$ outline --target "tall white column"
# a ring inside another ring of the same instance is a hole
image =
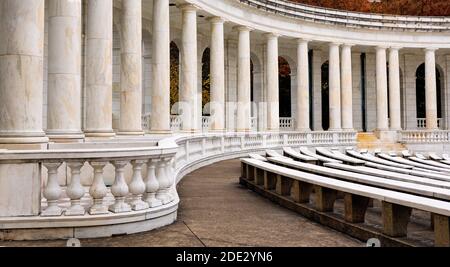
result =
[[[120,111],[119,134],[124,135],[143,135],[142,124],[142,7],[141,0],[122,0],[121,32],[121,59],[120,72],[121,76],[120,83],[121,88],[120,103]]]
[[[341,90],[342,122],[342,126],[343,130],[353,130],[353,105],[352,82],[352,71],[351,48],[353,46],[345,43],[342,47],[341,56]]]
[[[43,60],[44,38],[44,0],[2,0],[0,4],[0,125],[0,144],[21,144],[44,143],[48,141],[43,130],[42,120],[43,100]]]
[[[199,114],[199,104],[197,92],[198,88],[198,81],[197,74],[198,76],[197,54],[198,56],[197,47],[197,16],[196,7],[189,4],[179,6],[182,11],[182,26],[181,69],[182,67],[181,80],[180,98],[182,113],[182,132],[192,132],[194,133],[199,131],[199,121],[201,118],[201,114]]]
[[[425,51],[425,75],[426,107],[426,126],[427,130],[434,130],[438,129],[438,124],[437,120],[438,120],[437,104],[436,71],[435,54],[436,48],[426,48]]]
[[[212,131],[224,131],[225,127],[225,119],[224,115],[225,111],[225,82],[224,37],[224,20],[219,17],[213,17],[209,19],[211,26],[211,44],[210,53],[211,57],[210,62],[211,96],[211,123],[210,127]]]
[[[251,127],[250,121],[251,111],[251,96],[250,92],[251,88],[250,51],[250,28],[243,26],[237,27],[238,33],[238,75],[237,101],[238,99],[237,108],[237,132],[246,132],[250,131]]]
[[[399,48],[395,47],[391,47],[389,51],[389,99],[390,121],[390,130],[397,131],[401,130],[401,107],[400,84],[400,80],[399,57]]]
[[[340,44],[336,43],[331,43],[329,50],[329,100],[330,124],[330,131],[337,131],[341,130],[341,98],[340,63]]]
[[[112,129],[112,42],[113,20],[113,3],[109,0],[89,0],[88,3],[87,41],[86,74],[86,112],[85,133],[87,137],[111,137],[115,135]]]
[[[152,102],[151,109],[150,132],[156,134],[171,134],[170,121],[170,19],[169,0],[153,0],[153,18],[152,25],[153,29],[152,42],[152,89],[151,94]]]
[[[267,76],[266,74],[267,94],[267,131],[279,131],[279,79],[278,44],[278,35],[271,33],[265,35],[267,39],[266,54],[266,68]]]
[[[49,18],[48,49],[49,53],[48,58],[48,104],[47,127],[47,135],[51,140],[56,141],[60,140],[65,141],[72,139],[82,139],[84,136],[81,130],[81,26],[81,0],[48,0],[48,6]]]
[[[389,130],[388,115],[388,95],[387,84],[386,47],[376,47],[376,73],[377,103],[377,131],[385,131]]]
[[[297,77],[298,81],[297,86],[297,109],[295,121],[296,121],[296,131],[310,131],[310,120],[309,89],[309,71],[308,40],[299,39],[297,47],[297,59],[298,63],[297,72]]]

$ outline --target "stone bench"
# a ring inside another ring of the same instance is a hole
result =
[[[333,163],[331,162],[337,163],[341,163],[343,162],[332,158],[331,158],[319,155],[312,152],[306,147],[300,147],[300,153],[307,156],[313,157],[319,160],[319,162],[324,163]]]
[[[394,162],[378,158],[369,153],[360,153],[356,151],[352,150],[347,150],[346,153],[351,156],[364,160],[367,162],[371,162],[384,165],[398,168],[411,169],[414,167],[408,165],[396,163]]]
[[[315,174],[331,178],[348,181],[361,184],[404,192],[406,193],[410,193],[426,197],[435,198],[445,200],[450,200],[450,190],[434,186],[422,185],[415,183],[395,180],[378,177],[376,176],[363,174],[346,171],[320,166],[294,161],[289,161],[278,158],[268,158],[269,162],[290,168]]]
[[[412,169],[405,169],[393,167],[375,163],[369,162],[368,162],[364,165],[371,168],[399,173],[408,174],[420,177],[424,177],[426,178],[444,181],[450,181],[450,177],[446,175],[437,173],[432,173],[425,171],[421,171],[414,168]]]
[[[450,181],[442,181],[421,177],[396,172],[377,169],[364,166],[352,166],[343,164],[331,163],[327,163],[323,166],[330,168],[337,169],[350,172],[363,174],[385,178],[394,180],[431,186],[443,188],[450,189]]]
[[[252,153],[250,153],[249,156],[251,158],[262,161],[266,161],[268,160],[264,157],[258,154]]]
[[[314,157],[304,155],[296,151],[290,147],[285,147],[284,149],[283,147],[284,156],[292,158],[292,159],[313,164],[317,164],[318,163],[318,159]]]
[[[334,151],[332,152],[324,148],[316,148],[316,151],[317,153],[330,158],[341,161],[347,164],[354,165],[364,165],[365,163],[365,161],[351,157],[348,156],[341,153],[337,151]]]
[[[449,169],[450,171],[450,166],[445,164],[441,163],[431,160],[422,159],[417,157],[409,157],[408,159],[412,161],[427,165],[431,166],[445,169]]]
[[[249,170],[249,165],[253,171],[253,175],[244,170],[241,178],[250,182],[254,181],[255,186],[261,187],[268,192],[273,190],[281,197],[292,197],[294,202],[301,204],[309,203],[312,190],[314,188],[315,203],[314,208],[319,212],[333,212],[338,191],[344,193],[344,220],[349,223],[364,223],[366,211],[371,198],[382,202],[383,234],[392,237],[405,237],[407,233],[407,226],[413,209],[425,211],[432,213],[434,221],[435,246],[450,246],[450,202],[443,201],[385,189],[338,180],[296,170],[252,159],[241,159],[242,169]]]
[[[432,166],[427,165],[420,163],[415,162],[404,158],[399,157],[395,157],[388,155],[384,153],[381,153],[377,155],[379,157],[388,160],[398,163],[412,166],[427,170],[427,171],[431,171],[443,173],[450,173],[450,170]]]

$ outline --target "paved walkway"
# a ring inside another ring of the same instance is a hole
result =
[[[109,238],[82,240],[82,246],[169,246],[173,247],[182,246],[217,246],[221,247],[236,246],[364,246],[361,242],[310,221],[261,197],[239,185],[240,165],[238,160],[231,160],[200,169],[185,177],[179,185],[179,192],[181,200],[178,221],[174,224],[164,228],[147,233]],[[0,246],[65,246],[65,241],[37,241],[35,242],[0,242]]]

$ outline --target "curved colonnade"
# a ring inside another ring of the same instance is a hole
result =
[[[78,1],[44,0],[4,1],[0,5],[0,100],[2,107],[0,121],[0,194],[0,234],[2,239],[28,239],[105,236],[150,230],[175,221],[178,200],[175,183],[192,170],[217,161],[271,148],[307,145],[349,146],[356,143],[356,130],[361,130],[366,119],[369,131],[376,130],[381,139],[409,138],[419,144],[430,141],[445,145],[450,139],[449,133],[438,129],[435,65],[438,61],[442,71],[444,96],[448,90],[447,78],[450,71],[450,28],[448,18],[429,19],[402,17],[389,18],[344,12],[354,23],[340,21],[335,11],[314,8],[323,18],[301,19],[302,12],[288,8],[291,4],[283,1],[189,0],[176,2],[167,0]],[[412,86],[406,67],[425,61],[426,101],[426,132],[414,126],[416,118],[410,118],[410,99],[404,95]],[[294,111],[290,131],[280,132],[278,66],[279,55],[287,58],[293,74],[291,92]],[[180,80],[181,132],[173,134],[171,123],[170,90],[170,41],[177,42],[181,52]],[[208,122],[209,133],[202,133],[199,67],[202,50],[209,46],[211,53],[211,115]],[[329,63],[329,131],[323,131],[320,122],[320,67],[327,58]],[[364,75],[368,87],[367,118],[363,119],[358,109],[362,104],[355,92],[362,91],[360,81]],[[252,99],[263,108],[257,111],[258,132],[252,132]],[[359,74],[362,62],[357,62],[362,53],[366,56],[367,74]],[[272,15],[269,5],[284,9]],[[251,65],[258,67],[258,76],[252,76]],[[448,101],[444,98],[443,114],[447,115]],[[441,124],[446,130],[449,118],[443,118]],[[389,76],[386,64],[389,60]]]

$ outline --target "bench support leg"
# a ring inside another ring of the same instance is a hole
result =
[[[293,184],[293,198],[295,202],[300,203],[309,203],[310,201],[310,195],[312,191],[313,187],[311,184],[306,183],[299,181],[294,181]]]
[[[403,237],[407,235],[407,227],[412,210],[411,208],[398,205],[382,201],[382,213],[383,221],[384,233],[392,237]]]
[[[250,165],[247,165],[247,171],[246,169],[247,176],[247,178],[249,181],[253,181],[254,179],[254,169],[256,168]]]
[[[332,212],[334,208],[334,204],[337,197],[337,191],[332,189],[325,188],[320,186],[315,186],[315,198],[316,200],[315,205],[317,210],[321,212]]]
[[[450,247],[450,217],[434,214],[434,224],[435,242],[435,246],[438,247]]]
[[[262,185],[264,185],[264,172],[261,170],[257,168],[253,168],[255,169],[255,183],[257,186]]]
[[[246,179],[247,179],[247,164],[242,162],[241,165],[241,178]]]
[[[369,198],[351,194],[347,193],[346,193],[344,197],[345,209],[345,218],[346,222],[355,223],[364,223],[365,219],[365,215],[369,202]]]
[[[291,182],[289,178],[284,177],[280,175],[277,175],[276,193],[282,196],[289,196],[291,192]]]
[[[267,190],[271,190],[275,189],[276,185],[276,175],[272,173],[265,171],[264,172],[264,189]]]

